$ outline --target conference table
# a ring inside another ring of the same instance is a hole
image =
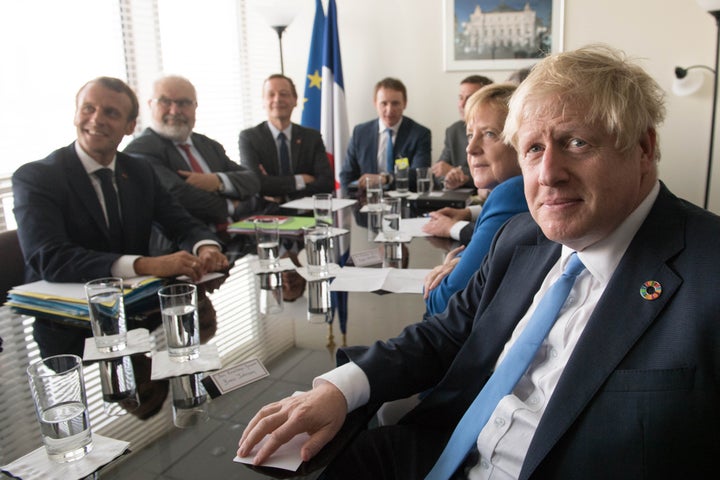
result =
[[[247,255],[236,260],[227,275],[200,286],[200,298],[205,310],[201,315],[201,342],[217,347],[223,368],[256,359],[265,367],[269,375],[225,394],[203,400],[204,416],[194,425],[179,429],[173,424],[172,387],[167,380],[150,380],[150,357],[132,356],[141,405],[139,410],[120,416],[105,415],[97,363],[85,364],[85,374],[93,433],[130,442],[129,452],[102,468],[94,477],[103,479],[292,478],[316,478],[322,470],[321,465],[355,433],[367,423],[367,413],[359,410],[347,423],[342,440],[331,446],[314,463],[302,465],[297,472],[248,466],[233,461],[242,431],[259,407],[310,387],[313,377],[335,367],[335,350],[343,344],[368,344],[395,336],[407,325],[421,320],[425,308],[421,295],[377,292],[353,292],[347,295],[347,322],[345,332],[341,332],[336,315],[331,323],[315,324],[307,323],[307,295],[285,304],[281,313],[262,315],[258,307],[258,275],[253,274],[254,255]],[[33,318],[19,314],[8,307],[0,307],[0,333],[4,350],[0,355],[0,402],[3,406],[0,416],[0,465],[4,465],[39,447],[41,439],[25,373],[27,366],[41,357],[32,335]],[[382,254],[384,245],[373,242],[375,234],[368,230],[368,216],[355,205],[335,212],[334,225],[348,231],[337,239],[349,265],[356,253],[377,250]],[[415,237],[402,245],[400,263],[403,267],[427,269],[439,265],[454,242],[430,237]],[[148,325],[156,350],[164,347],[164,334],[157,321]]]

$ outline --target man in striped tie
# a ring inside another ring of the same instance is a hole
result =
[[[421,403],[394,425],[364,431],[324,472],[324,478],[491,479],[566,479],[707,478],[716,475],[715,459],[720,452],[720,389],[716,388],[720,362],[720,301],[712,290],[720,279],[720,218],[673,195],[658,178],[658,128],[665,115],[663,89],[641,68],[617,49],[593,45],[542,59],[513,95],[503,137],[518,151],[530,213],[516,216],[503,225],[471,284],[452,298],[445,312],[406,328],[399,337],[367,347],[343,348],[337,355],[342,366],[317,378],[311,391],[264,407],[251,421],[240,439],[239,455],[251,455],[257,465],[300,431],[310,434],[300,453],[308,461],[340,430],[347,412],[430,390]]]

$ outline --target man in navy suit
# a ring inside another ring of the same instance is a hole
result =
[[[153,97],[149,101],[151,112],[151,127],[147,128],[126,147],[123,152],[145,159],[151,163],[164,187],[195,217],[207,224],[219,229],[230,220],[238,220],[247,216],[258,206],[255,197],[259,190],[257,178],[252,171],[231,160],[220,143],[193,131],[196,119],[197,97],[195,88],[189,80],[178,76],[167,76],[156,80],[153,86]]]
[[[423,478],[434,464],[458,422],[529,320],[540,299],[575,254],[585,264],[552,328],[511,393],[497,403],[460,469],[457,478],[573,478],[594,479],[709,478],[717,475],[716,459],[720,453],[720,322],[720,300],[713,290],[720,281],[720,218],[673,195],[658,179],[657,162],[660,157],[656,130],[665,115],[663,90],[650,76],[620,52],[605,46],[592,46],[543,58],[513,95],[503,135],[518,151],[530,213],[516,216],[503,226],[469,287],[453,296],[445,312],[406,328],[399,337],[370,346],[342,349],[338,359],[349,362],[315,380],[313,390],[263,408],[250,422],[241,440],[239,454],[245,454],[268,433],[273,432],[254,458],[257,464],[299,432],[311,434],[300,452],[307,461],[341,428],[346,412],[364,404],[375,405],[432,388],[420,404],[395,425],[366,431],[326,470],[326,478]]]
[[[290,78],[279,74],[273,74],[263,82],[263,103],[269,119],[253,127],[242,131],[239,135],[239,146],[241,163],[256,173],[260,181],[260,194],[272,202],[279,203],[289,199],[311,196],[316,193],[332,193],[335,188],[334,175],[328,159],[320,132],[291,122],[292,111],[297,104],[297,92],[294,84]],[[288,164],[283,166],[281,160],[282,142],[286,147]],[[278,138],[282,133],[284,140]]]
[[[120,79],[101,77],[87,83],[77,94],[74,124],[77,130],[77,139],[73,144],[57,150],[44,159],[23,165],[13,174],[14,210],[17,221],[19,238],[26,264],[28,281],[42,279],[54,282],[85,282],[99,277],[150,275],[165,277],[187,275],[197,281],[204,273],[226,269],[229,265],[214,234],[185,211],[162,186],[151,166],[145,161],[117,152],[117,147],[124,136],[133,133],[138,112],[138,101],[133,91]],[[148,256],[148,245],[152,226],[155,221],[184,249],[169,255],[154,257]],[[105,190],[99,172],[106,172],[110,169],[110,190]],[[113,223],[113,210],[119,218]]]
[[[357,188],[364,189],[365,179],[369,177],[379,177],[382,183],[393,189],[394,181],[394,160],[402,158],[408,158],[410,170],[409,184],[411,189],[415,189],[415,169],[419,167],[431,167],[431,131],[403,114],[407,104],[407,91],[405,86],[400,80],[393,78],[384,78],[375,85],[373,101],[379,118],[358,125],[354,128],[340,175],[341,186],[343,194],[347,194],[351,185],[357,181]],[[391,144],[388,135],[392,135]],[[391,146],[391,153],[386,152]]]

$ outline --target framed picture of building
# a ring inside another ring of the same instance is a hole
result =
[[[444,43],[445,71],[515,70],[530,67],[539,59],[549,54],[563,51],[564,0],[444,0]]]

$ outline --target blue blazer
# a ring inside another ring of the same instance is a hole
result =
[[[520,473],[519,479],[571,478],[598,479],[711,478],[718,474],[716,460],[720,454],[720,301],[715,289],[720,282],[720,218],[672,195],[663,185],[655,204],[626,251],[587,324],[538,425]],[[480,269],[466,289],[452,297],[447,309],[441,314],[406,328],[398,338],[371,346],[342,349],[338,360],[352,360],[367,374],[371,388],[370,403],[403,398],[437,385],[401,422],[408,426],[428,425],[442,432],[427,450],[438,455],[456,424],[491,374],[500,353],[552,265],[558,260],[562,246],[547,239],[528,214],[519,214],[507,222],[498,233]],[[651,279],[663,285],[660,297],[649,302],[640,295],[640,287]]]
[[[428,315],[440,313],[445,309],[450,298],[454,293],[465,288],[470,280],[481,264],[490,247],[492,239],[503,223],[516,214],[528,211],[524,190],[522,176],[517,176],[503,182],[494,188],[488,197],[482,209],[480,216],[475,224],[475,229],[467,248],[462,252],[460,260],[451,273],[443,279],[437,287],[431,291],[426,302]]]
[[[219,241],[205,226],[193,217],[164,189],[149,162],[117,152],[115,172],[123,226],[124,252],[112,252],[104,214],[96,193],[72,143],[52,153],[45,159],[23,165],[13,174],[14,211],[18,226],[18,234],[26,265],[26,278],[28,282],[42,279],[54,282],[85,282],[92,279],[111,276],[111,265],[122,254],[147,255],[152,224],[157,221],[171,239],[190,252],[197,241],[208,239]]]
[[[349,183],[358,179],[363,173],[378,173],[377,157],[379,141],[378,118],[355,126],[353,131],[340,175],[341,187],[343,192],[347,192]],[[419,167],[431,167],[431,133],[429,129],[417,123],[410,118],[405,116],[395,137],[393,145],[394,158],[408,157],[410,164],[410,176],[409,183],[411,190],[415,190],[415,169]]]

